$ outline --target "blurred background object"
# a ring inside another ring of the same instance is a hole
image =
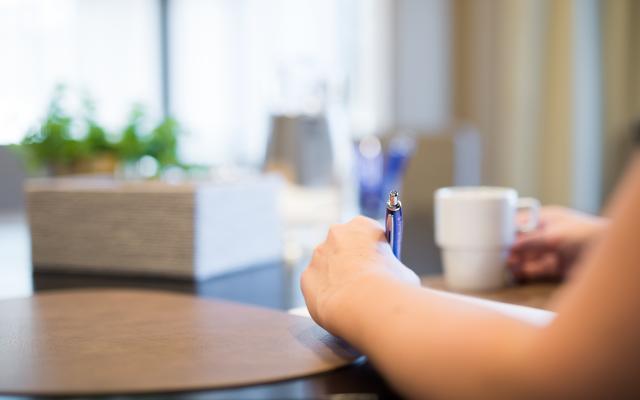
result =
[[[0,213],[18,212],[24,209],[23,183],[25,178],[25,173],[23,170],[23,166],[19,159],[17,154],[15,154],[7,147],[0,146]]]
[[[382,218],[383,214],[384,194],[383,190],[384,172],[384,155],[381,142],[378,138],[374,136],[364,138],[356,143],[356,165],[358,181],[359,197],[359,205],[361,213],[371,218],[378,219]]]
[[[415,138],[405,133],[399,133],[384,138],[384,145],[377,136],[368,136],[356,142],[354,147],[355,153],[356,174],[358,181],[360,213],[371,218],[382,220],[389,194],[393,190],[402,192],[403,183],[405,172],[413,154],[416,142]]]
[[[277,171],[294,183],[305,186],[329,186],[334,182],[333,155],[327,121],[323,115],[315,116],[297,116],[273,115],[270,136],[268,143],[265,164],[265,171]]]
[[[416,138],[415,151],[408,166],[403,186],[404,241],[403,260],[408,265],[412,265],[418,273],[431,274],[440,272],[440,256],[434,240],[434,193],[438,188],[452,186],[474,186],[482,183],[480,172],[482,163],[482,150],[479,133],[467,125],[453,123],[452,125],[436,131],[422,132]]]
[[[343,221],[361,212],[375,217],[378,207],[373,194],[400,186],[406,215],[404,261],[418,272],[437,273],[440,263],[432,250],[432,193],[436,187],[460,184],[480,184],[515,187],[521,195],[593,212],[600,212],[633,150],[633,128],[640,117],[640,34],[640,2],[632,0],[485,0],[57,0],[0,1],[0,44],[4,62],[0,64],[0,204],[19,201],[16,187],[22,172],[16,168],[15,154],[23,154],[28,165],[40,167],[40,174],[108,174],[120,179],[161,179],[167,181],[237,179],[277,170],[288,180],[281,197],[284,250],[288,265],[302,265],[331,223]]]

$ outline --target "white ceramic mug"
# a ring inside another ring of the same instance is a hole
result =
[[[445,279],[448,286],[454,289],[465,290],[489,290],[499,288],[505,284],[506,262],[510,248],[515,240],[517,232],[531,231],[537,227],[540,204],[538,200],[531,198],[519,198],[516,190],[510,188],[492,187],[450,187],[438,189],[435,193],[435,235],[437,245],[441,248]],[[529,220],[522,226],[516,226],[516,212],[521,209],[529,210]]]

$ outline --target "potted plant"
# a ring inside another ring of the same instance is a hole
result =
[[[20,152],[24,154],[31,169],[44,169],[50,175],[101,173],[113,174],[119,170],[123,171],[125,176],[150,176],[140,173],[140,160],[154,162],[153,176],[158,176],[167,168],[173,166],[188,168],[178,161],[178,139],[182,130],[174,118],[165,118],[149,132],[145,131],[145,113],[142,105],[135,105],[130,113],[127,124],[119,134],[111,134],[96,121],[94,103],[87,99],[84,103],[84,113],[81,119],[75,119],[61,107],[65,91],[64,86],[58,86],[49,105],[46,116],[40,125],[28,133],[19,147]]]

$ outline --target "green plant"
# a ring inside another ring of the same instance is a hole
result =
[[[87,133],[84,141],[87,145],[89,153],[113,153],[115,150],[115,144],[109,141],[107,131],[96,121],[95,114],[95,104],[88,97],[84,101],[84,109],[85,113],[84,117],[84,121],[86,125]]]
[[[66,90],[64,86],[57,86],[45,116],[38,128],[30,130],[17,150],[25,156],[32,169],[45,168],[54,173],[91,172],[91,165],[97,159],[104,157],[112,160],[111,164],[134,164],[143,157],[148,156],[153,157],[158,164],[159,172],[170,166],[190,168],[179,161],[178,152],[178,140],[182,130],[176,120],[168,117],[164,119],[150,131],[146,131],[146,113],[141,104],[134,105],[124,129],[118,134],[111,134],[97,122],[95,115],[95,105],[89,98],[85,98],[84,103],[83,116],[75,119],[62,107]],[[81,132],[75,136],[73,132]]]
[[[152,131],[148,138],[146,146],[146,153],[156,159],[161,169],[170,166],[180,166],[177,153],[178,138],[181,134],[181,127],[174,118],[167,117],[155,128]]]
[[[143,107],[140,104],[136,104],[130,114],[129,120],[125,128],[119,141],[116,145],[117,152],[120,160],[127,162],[135,162],[145,155],[145,145],[142,130],[142,126],[145,114]]]
[[[64,111],[61,105],[62,100],[66,90],[64,86],[57,86],[48,108],[47,116],[39,127],[31,130],[21,142],[22,146],[26,149],[27,158],[30,166],[37,168],[45,164],[60,166],[69,166],[73,161],[86,155],[88,149],[85,143],[73,139],[71,133],[73,125],[73,118]]]

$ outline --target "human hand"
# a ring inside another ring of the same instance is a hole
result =
[[[582,213],[571,209],[557,206],[549,206],[541,208],[540,213],[539,227],[535,231],[519,234],[509,257],[508,264],[516,280],[523,282],[534,279],[559,279],[564,278],[587,244],[604,230],[608,223],[607,219]],[[526,216],[519,213],[518,218],[519,222],[526,220]]]
[[[393,280],[419,286],[420,281],[416,274],[401,263],[393,254],[385,238],[383,229],[377,222],[371,219],[359,216],[347,223],[332,226],[325,241],[316,248],[311,261],[301,278],[301,287],[307,306],[312,317],[317,323],[336,335],[343,336],[357,308],[362,303],[375,297],[377,290],[383,290],[384,283]]]

